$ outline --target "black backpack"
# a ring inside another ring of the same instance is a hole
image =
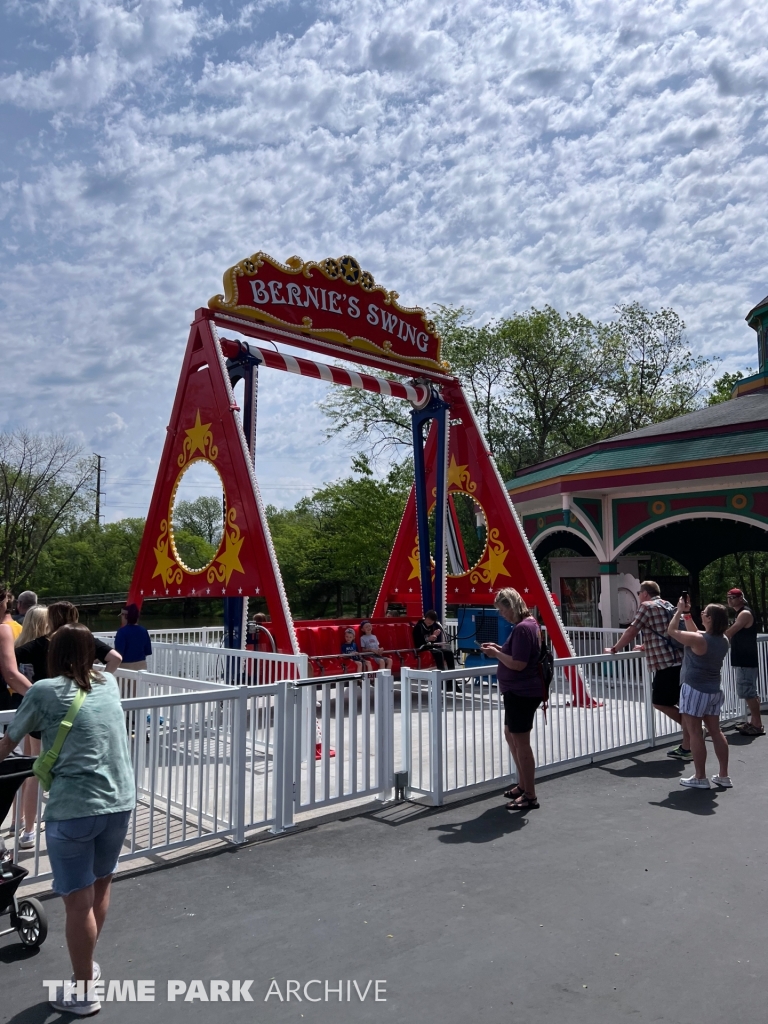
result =
[[[538,657],[537,668],[541,679],[543,708],[546,721],[546,711],[548,704],[552,685],[554,678],[554,658],[550,647],[546,638],[542,638]]]

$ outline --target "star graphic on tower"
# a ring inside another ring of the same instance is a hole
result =
[[[463,478],[468,475],[466,472],[468,468],[468,464],[462,465],[458,465],[455,455],[452,454],[450,460],[447,476],[447,486],[449,490],[452,486],[461,490]]]
[[[232,532],[225,532],[226,544],[224,551],[215,559],[223,568],[225,575],[225,582],[228,586],[232,572],[244,573],[240,558],[240,551],[244,541],[244,537],[240,536],[235,539],[236,535]]]
[[[499,575],[509,576],[509,574],[506,568],[505,561],[510,551],[499,544],[496,548],[489,546],[486,560],[479,565],[478,569],[486,570],[490,583],[493,585]]]
[[[190,449],[189,453],[190,457],[198,450],[205,455],[205,448],[206,440],[210,432],[211,423],[203,424],[201,420],[200,412],[198,408],[194,427],[184,430],[190,443]]]

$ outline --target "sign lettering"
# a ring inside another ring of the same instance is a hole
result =
[[[433,324],[422,309],[399,306],[397,294],[375,284],[373,277],[350,256],[305,263],[295,256],[282,264],[263,253],[258,253],[228,270],[224,276],[224,293],[209,300],[209,307],[332,341],[362,351],[386,356],[399,361],[441,370],[446,369],[440,360],[440,338]]]

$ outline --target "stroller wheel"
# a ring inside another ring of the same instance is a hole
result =
[[[19,937],[23,945],[29,947],[36,947],[41,945],[47,937],[48,925],[46,913],[41,903],[33,897],[27,897],[18,902],[15,925]]]

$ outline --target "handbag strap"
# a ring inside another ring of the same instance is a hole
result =
[[[47,753],[53,753],[57,758],[68,735],[74,721],[87,695],[88,692],[78,686],[78,691],[66,715],[59,725],[58,731],[54,741],[51,747]]]

